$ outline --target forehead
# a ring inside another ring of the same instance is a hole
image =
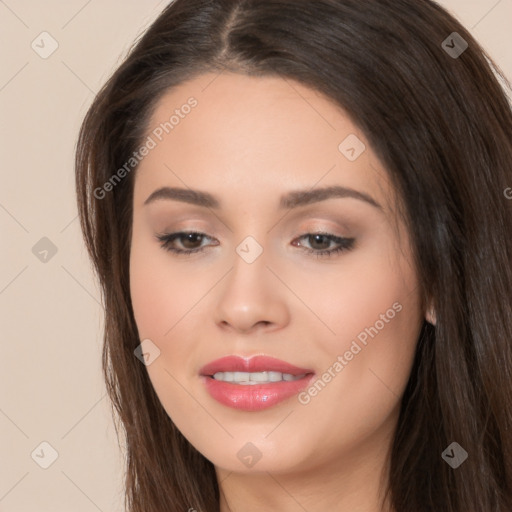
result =
[[[253,77],[232,73],[207,73],[181,84],[165,94],[159,102],[151,119],[150,126],[158,126],[186,104],[192,96],[198,103],[190,113],[184,115],[169,135],[175,139],[190,138],[192,126],[198,143],[206,144],[214,138],[217,146],[236,146],[247,149],[263,143],[268,147],[297,146],[306,139],[309,146],[322,144],[323,150],[337,149],[336,140],[344,133],[353,133],[356,128],[342,109],[316,91],[304,85],[286,78],[275,76]],[[246,137],[250,132],[253,143]]]
[[[317,182],[323,185],[341,185],[367,190],[383,205],[389,202],[390,187],[386,175],[358,127],[352,121],[343,109],[317,91],[290,79],[277,76],[252,77],[233,73],[207,73],[185,82],[167,92],[157,104],[147,128],[147,136],[154,140],[155,146],[142,161],[137,170],[137,179],[148,193],[151,188],[181,181],[190,188],[217,189],[222,196],[222,188],[230,184],[251,189],[255,195],[258,189],[278,193],[284,189],[314,187]],[[352,146],[360,155],[353,160]]]

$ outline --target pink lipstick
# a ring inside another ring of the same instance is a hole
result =
[[[237,356],[229,356],[218,359],[207,364],[200,371],[201,378],[211,396],[220,403],[238,410],[251,411],[257,411],[265,409],[277,404],[297,394],[308,385],[314,376],[313,370],[299,367],[278,359],[260,355],[247,359]]]

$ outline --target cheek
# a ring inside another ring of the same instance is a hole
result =
[[[195,377],[197,352],[197,346],[201,339],[196,333],[205,323],[205,297],[218,279],[218,273],[199,269],[192,270],[193,263],[177,262],[173,256],[159,246],[158,242],[152,243],[142,235],[138,238],[134,237],[131,249],[130,262],[130,291],[135,320],[140,340],[149,339],[159,348],[161,354],[146,368],[156,392],[169,413],[173,411],[187,410],[186,404],[190,397],[179,384],[190,378]]]
[[[292,266],[279,268],[284,282],[293,283],[293,289],[310,311],[300,321],[307,325],[311,333],[316,325],[315,341],[321,346],[323,352],[330,355],[343,353],[350,349],[352,341],[357,340],[362,348],[369,349],[371,340],[384,340],[379,345],[373,344],[379,357],[389,355],[383,348],[395,345],[407,350],[405,344],[407,340],[414,340],[421,321],[421,314],[418,298],[416,273],[410,265],[409,260],[394,248],[392,238],[387,234],[373,244],[342,256],[336,265],[326,264],[321,268],[319,262],[312,271],[299,272]],[[298,303],[291,296],[289,305]],[[357,359],[365,359],[359,355]]]
[[[154,342],[160,351],[159,356],[146,368],[154,389],[166,411],[180,429],[186,432],[190,431],[196,413],[200,424],[200,411],[191,411],[190,396],[183,388],[184,377],[182,372],[193,367],[192,361],[194,342],[191,332],[191,322],[195,323],[193,307],[208,288],[197,283],[197,279],[191,279],[186,273],[180,272],[169,261],[169,255],[155,243],[155,247],[136,239],[131,247],[130,264],[130,290],[133,310],[140,340],[149,339]]]
[[[132,245],[130,260],[130,292],[136,323],[141,337],[153,338],[163,340],[171,336],[173,328],[198,300],[207,288],[197,277],[188,273],[183,266],[177,265],[171,261],[171,257],[166,251],[159,247],[158,242],[152,244],[135,241]]]
[[[331,270],[327,280],[305,275],[297,294],[308,297],[308,304],[318,318],[311,316],[310,324],[317,323],[316,349],[322,360],[318,361],[320,369],[329,369],[342,356],[344,360],[342,369],[334,372],[339,376],[331,389],[338,388],[339,396],[330,398],[344,401],[350,410],[355,403],[368,403],[368,396],[379,397],[386,394],[393,399],[402,392],[409,376],[416,346],[423,319],[419,301],[416,273],[401,255],[383,243],[373,251],[355,253],[346,258],[335,272]]]
[[[316,427],[318,436],[327,447],[343,445],[352,446],[371,436],[377,429],[390,427],[387,421],[397,413],[401,397],[409,378],[417,341],[422,322],[415,286],[414,275],[405,275],[400,271],[396,272],[380,258],[370,272],[359,272],[331,281],[323,291],[330,299],[315,303],[324,321],[336,334],[331,334],[320,325],[323,335],[317,337],[313,353],[318,354],[317,366],[320,370],[317,380],[301,398],[307,418],[325,418],[325,423]],[[329,457],[328,447],[318,455]]]

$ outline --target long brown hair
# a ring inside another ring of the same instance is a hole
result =
[[[118,433],[121,425],[126,443],[126,505],[128,512],[219,511],[219,489],[213,464],[192,447],[167,415],[153,389],[145,367],[133,354],[140,342],[130,300],[129,279],[133,181],[136,167],[107,193],[97,192],[130,157],[147,135],[148,120],[161,96],[170,88],[204,72],[228,70],[253,76],[274,75],[294,79],[327,95],[336,104],[341,105],[361,129],[386,168],[404,206],[401,215],[410,232],[424,302],[434,300],[437,325],[423,324],[392,447],[389,495],[397,512],[511,512],[512,500],[512,199],[512,111],[498,77],[510,88],[503,73],[472,36],[458,21],[431,0],[174,0],[136,43],[93,101],[81,127],[76,154],[76,186],[81,228],[102,289],[105,312],[103,368]],[[455,470],[440,455],[455,440],[468,454],[467,460]]]

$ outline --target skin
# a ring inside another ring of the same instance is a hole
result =
[[[199,103],[145,156],[136,172],[133,202],[133,229],[130,260],[131,297],[140,339],[151,339],[161,353],[146,369],[165,411],[191,444],[215,465],[221,492],[221,512],[259,510],[369,512],[389,510],[380,503],[381,484],[387,480],[389,446],[397,423],[401,397],[409,377],[422,320],[434,321],[421,305],[408,233],[395,213],[397,201],[386,174],[364,136],[344,111],[314,90],[287,79],[222,73],[201,75],[169,91],[159,102],[149,125],[148,134],[193,95]],[[320,377],[367,327],[373,326],[397,302],[403,307],[321,391],[304,406],[295,396],[264,411],[244,412],[221,405],[208,394],[198,374],[201,366],[224,355],[269,355],[314,371]],[[369,195],[382,206],[382,210],[355,198],[333,198],[286,212],[278,209],[279,196],[293,190],[317,188],[330,185],[346,186]],[[144,205],[151,192],[163,186],[196,189],[214,194],[223,205],[219,210],[163,199]],[[188,256],[177,255],[163,249],[156,233],[196,230],[208,236],[191,242],[181,237],[173,244],[181,249],[206,247],[206,251]],[[353,249],[318,258],[302,249],[336,248],[338,243],[303,236],[320,231],[357,239]],[[356,161],[349,161],[337,147],[351,133],[367,145]],[[235,249],[249,235],[264,249],[261,255],[249,265]],[[238,459],[237,452],[250,441],[261,452],[261,459],[249,469]]]

